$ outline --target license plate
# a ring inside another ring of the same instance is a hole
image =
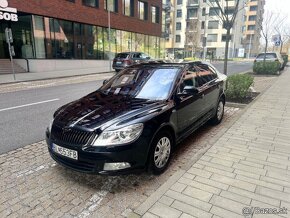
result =
[[[121,64],[123,63],[121,62],[116,62],[116,64],[120,65]]]
[[[68,149],[55,144],[54,145],[53,143],[52,148],[54,152],[66,157],[76,160],[78,160],[78,152],[74,150]]]

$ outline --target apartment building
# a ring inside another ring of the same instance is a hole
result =
[[[166,11],[166,25],[165,27],[168,31],[168,35],[166,43],[167,52],[169,56],[174,56],[175,58],[188,57],[202,57],[204,52],[207,55],[213,56],[217,58],[224,58],[225,47],[226,31],[223,27],[223,24],[217,12],[218,11],[216,3],[212,0],[167,0],[166,3],[169,7]],[[229,48],[229,58],[237,57],[240,49],[243,49],[242,40],[243,42],[243,30],[245,14],[244,1],[240,1],[239,10],[234,26],[231,31],[231,38]],[[234,13],[235,0],[225,1],[227,0],[220,0],[220,5],[225,8],[228,8],[226,12],[230,15]]]
[[[265,0],[250,0],[248,3],[247,12],[246,10],[245,24],[243,28],[244,36],[243,40],[243,44],[245,49],[246,56],[249,57],[254,57],[259,53],[260,49],[261,27],[261,25],[263,21],[264,8],[265,4]]]

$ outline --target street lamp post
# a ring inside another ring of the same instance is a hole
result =
[[[248,58],[249,60],[251,52],[252,46],[252,34],[250,34],[250,40],[249,47]]]

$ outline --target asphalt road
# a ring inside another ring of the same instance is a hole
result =
[[[253,63],[254,62],[235,62],[232,61],[228,62],[228,75],[231,75],[239,73],[248,71],[252,69]],[[224,69],[224,64],[221,62],[217,63],[213,63],[214,67],[215,66],[222,74]]]
[[[52,119],[52,116],[55,110],[61,106],[67,103],[77,99],[97,89],[101,85],[102,81],[98,81],[94,82],[89,82],[74,84],[63,85],[45,88],[40,88],[28,90],[0,94],[0,154],[43,140],[46,129]],[[230,62],[228,67],[229,71],[229,75],[249,70],[252,66],[252,64],[248,62],[242,62],[238,63]],[[213,64],[222,72],[223,68],[223,63]]]

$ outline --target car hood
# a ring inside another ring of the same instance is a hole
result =
[[[109,95],[103,93],[99,91],[96,91],[78,100],[65,105],[56,111],[54,120],[59,123],[66,127],[76,127],[93,130],[100,128],[101,130],[105,129],[109,127],[115,126],[115,128],[119,128],[132,120],[139,119],[153,113],[159,112],[167,106],[166,101],[155,101],[143,99],[137,99],[126,96],[120,95],[109,94]]]

